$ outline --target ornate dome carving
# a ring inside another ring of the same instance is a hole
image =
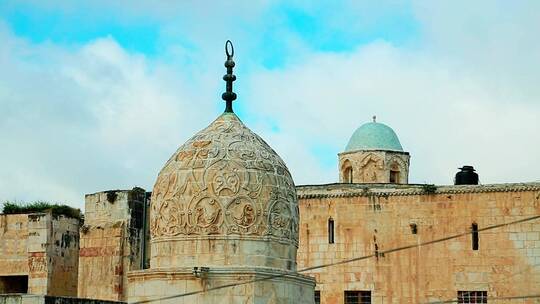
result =
[[[207,127],[195,135],[179,148],[169,160],[159,174],[152,193],[150,228],[153,243],[173,239],[229,238],[242,240],[257,239],[273,240],[298,246],[298,210],[295,186],[286,166],[282,160],[265,141],[246,127],[234,113],[224,113]]]

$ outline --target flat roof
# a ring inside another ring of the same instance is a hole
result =
[[[337,183],[313,185],[300,185],[296,186],[297,194],[300,199],[335,197],[375,196],[393,196],[416,195],[447,194],[475,193],[496,192],[540,191],[540,182],[530,182],[528,183],[508,183],[496,184],[474,185],[442,185],[420,184],[401,184],[379,183],[374,184],[360,183]]]

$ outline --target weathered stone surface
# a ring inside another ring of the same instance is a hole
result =
[[[179,148],[162,169],[157,179],[151,199],[151,269],[129,272],[129,302],[157,299],[161,303],[298,303],[302,304],[313,303],[314,279],[295,272],[298,241],[298,203],[293,181],[286,166],[276,153],[259,137],[244,126],[237,116],[231,113],[225,113]],[[191,293],[199,290],[203,292],[184,297],[176,296],[185,293]],[[208,272],[200,273],[195,272],[204,266]]]
[[[445,186],[429,189],[421,185],[391,185],[387,184],[369,185],[340,184],[298,187],[300,211],[300,245],[298,253],[299,269],[365,256],[373,256],[362,260],[306,272],[317,279],[317,288],[321,293],[321,303],[343,303],[344,290],[368,290],[372,292],[372,303],[423,303],[456,299],[457,290],[487,290],[490,297],[507,297],[537,294],[540,290],[540,219],[479,232],[479,250],[472,250],[472,242],[470,234],[446,241],[384,254],[385,250],[414,245],[470,231],[471,223],[477,223],[479,229],[540,215],[540,183],[529,184]],[[328,242],[328,218],[334,219],[335,231],[334,245]],[[496,301],[488,300],[495,303],[508,303],[509,300]],[[416,235],[412,231],[413,223],[416,228]],[[522,303],[537,303],[532,300]]]
[[[262,139],[247,128],[234,113],[225,113],[181,146],[169,160],[159,174],[152,195],[151,220],[152,248],[151,268],[202,265],[216,266],[220,265],[263,266],[294,270],[296,250],[298,245],[298,209],[294,184],[287,168],[281,159]]]
[[[0,304],[105,304],[124,303],[122,302],[116,302],[99,300],[85,299],[76,298],[68,297],[64,297],[36,295],[31,295],[14,294],[10,295],[0,295]]]
[[[28,234],[28,214],[0,214],[0,275],[26,275],[28,272],[28,256],[27,252]]]
[[[339,162],[340,182],[345,183],[353,182],[354,183],[388,183],[407,184],[408,180],[410,156],[408,152],[377,150],[361,150],[357,151],[344,152],[339,154]],[[396,181],[391,181],[391,171],[396,172]]]
[[[78,236],[79,220],[62,216],[57,216],[50,213],[33,213],[29,214],[0,214],[0,253],[0,276],[27,276],[24,280],[28,282],[26,292],[37,294],[72,296],[77,295],[77,280],[79,240]],[[6,290],[0,283],[0,293]]]
[[[143,215],[142,211],[145,197],[145,190],[138,188],[131,190],[121,190],[107,191],[86,195],[85,206],[85,224],[80,231],[80,236],[78,296],[82,298],[88,298],[106,300],[121,301],[126,299],[128,286],[127,279],[127,271],[141,269],[143,254],[143,239],[145,234],[143,230]]]
[[[302,304],[312,304],[314,296],[313,292],[314,282],[311,278],[288,271],[255,267],[219,267],[209,269],[208,273],[204,274],[200,277],[194,276],[192,268],[180,268],[138,271],[129,273],[129,302],[152,300],[161,303],[186,303],[257,304],[289,303]],[[186,293],[193,293],[192,295],[178,296]]]

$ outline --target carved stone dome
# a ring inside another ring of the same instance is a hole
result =
[[[296,252],[298,245],[298,206],[294,182],[284,162],[266,142],[246,127],[234,113],[224,113],[207,127],[192,137],[173,154],[159,174],[152,193],[150,218],[152,268],[169,267],[185,267],[221,265],[260,266],[294,270],[296,263]]]

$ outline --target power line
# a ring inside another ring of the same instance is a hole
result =
[[[323,268],[364,260],[382,255],[419,247],[443,242],[471,234],[471,231],[461,233],[452,235],[442,238],[424,242],[398,247],[391,249],[379,251],[373,254],[363,256],[344,260],[336,262],[309,267],[298,270],[297,273],[301,273]],[[287,276],[288,272],[282,274],[266,276],[261,278],[222,285],[203,290],[199,290],[176,295],[167,296],[154,299],[144,300],[131,303],[136,304],[140,304],[189,296],[221,289],[243,285]],[[478,229],[478,232],[486,231],[517,224],[534,220],[540,219],[540,215],[530,217],[518,220],[485,227]]]

